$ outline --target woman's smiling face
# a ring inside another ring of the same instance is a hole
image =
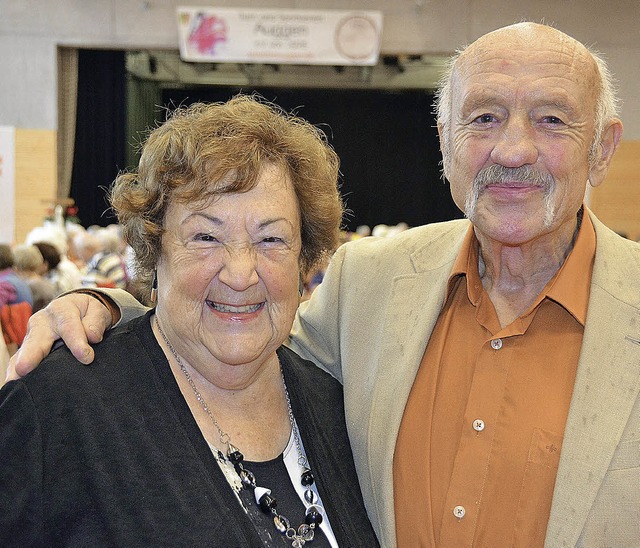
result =
[[[222,195],[205,207],[191,207],[174,200],[166,212],[161,258],[157,267],[158,283],[158,299],[157,312],[161,325],[179,354],[202,374],[218,385],[216,371],[224,372],[228,367],[249,366],[239,377],[253,376],[288,336],[298,304],[299,262],[301,247],[301,221],[297,199],[292,185],[282,170],[268,163],[262,171],[256,187],[247,192]]]

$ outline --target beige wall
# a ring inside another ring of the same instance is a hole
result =
[[[15,141],[15,241],[19,243],[23,242],[26,235],[33,227],[41,225],[56,196],[56,132],[52,130],[40,130],[16,129]]]
[[[630,239],[640,240],[640,140],[632,141],[623,140],[613,160],[610,170],[604,183],[592,191],[590,199],[590,206],[599,219],[615,231],[626,234]]]

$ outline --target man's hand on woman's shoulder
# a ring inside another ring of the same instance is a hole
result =
[[[10,361],[5,382],[22,377],[37,367],[38,365],[50,351],[56,341],[61,338],[75,357],[83,364],[90,364],[94,358],[94,351],[89,344],[101,341],[105,331],[111,326],[115,319],[112,310],[107,307],[104,298],[85,292],[72,292],[53,300],[47,307],[31,316],[29,320],[27,334],[21,347],[12,357]]]

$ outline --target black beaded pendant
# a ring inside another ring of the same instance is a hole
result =
[[[241,468],[240,472],[238,472],[243,485],[247,488],[254,489],[257,485],[255,477],[253,473],[247,469]],[[238,465],[241,466],[243,465]]]
[[[229,443],[227,450],[227,457],[234,465],[242,462],[244,458],[243,454],[236,447]]]
[[[318,506],[310,506],[306,511],[305,522],[310,525],[318,525],[322,523],[323,517]]]
[[[313,474],[311,470],[307,468],[306,467],[301,475],[301,484],[304,486],[309,486],[313,484],[315,480]]]
[[[273,497],[267,492],[262,495],[258,501],[261,509],[265,513],[269,513],[273,509],[277,508],[277,500]]]

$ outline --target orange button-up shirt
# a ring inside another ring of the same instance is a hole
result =
[[[566,421],[571,399],[584,328],[596,242],[593,224],[585,213],[574,247],[557,274],[551,279],[529,310],[509,325],[501,329],[495,309],[483,287],[478,271],[478,241],[470,228],[449,279],[447,299],[429,341],[405,409],[394,456],[395,513],[398,547],[462,547],[543,546]]]

